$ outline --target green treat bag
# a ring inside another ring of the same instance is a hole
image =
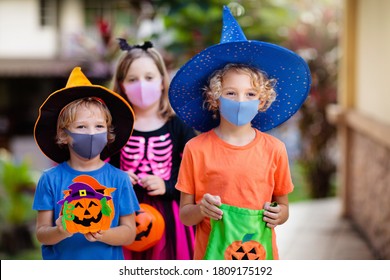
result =
[[[211,230],[204,258],[206,260],[273,260],[272,235],[272,231],[263,220],[263,214],[264,210],[255,210],[243,208],[223,204],[219,207],[223,212],[223,216],[221,220],[210,220],[211,226]]]

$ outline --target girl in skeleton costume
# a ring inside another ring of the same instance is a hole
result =
[[[129,251],[124,246],[125,259],[153,259],[158,260],[173,259],[191,259],[193,254],[193,243],[194,237],[193,228],[185,226],[179,220],[179,192],[175,189],[181,158],[185,143],[196,135],[194,130],[185,125],[174,113],[168,101],[168,88],[170,80],[162,57],[149,41],[141,45],[129,46],[125,39],[119,39],[119,44],[124,53],[120,59],[114,76],[113,85],[114,90],[127,99],[132,106],[136,116],[133,134],[121,152],[111,158],[110,162],[128,173],[134,186],[139,202],[151,205],[158,209],[163,216],[166,224],[165,232],[162,238],[155,246],[142,252]]]

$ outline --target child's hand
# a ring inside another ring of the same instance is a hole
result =
[[[148,175],[139,180],[139,184],[148,192],[148,195],[152,196],[161,195],[165,194],[166,190],[166,188],[164,180],[158,176],[154,175]]]
[[[67,237],[71,237],[73,234],[68,232],[63,226],[62,221],[62,215],[61,215],[56,219],[55,223],[59,232],[63,235]]]
[[[138,176],[134,173],[130,171],[125,171],[128,175],[130,179],[133,186],[137,184],[138,184],[139,180],[140,180]]]
[[[281,207],[276,203],[274,203],[266,202],[264,206],[264,214],[263,221],[265,221],[266,222],[268,227],[273,228],[280,224],[280,215]]]
[[[221,200],[219,196],[214,196],[210,194],[206,193],[203,197],[199,204],[201,213],[203,216],[214,219],[215,220],[219,220],[222,218],[223,212],[219,207],[221,204]]]
[[[101,241],[103,236],[101,230],[100,230],[96,232],[91,232],[84,234],[85,238],[89,241],[92,242]]]

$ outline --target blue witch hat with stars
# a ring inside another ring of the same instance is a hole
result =
[[[229,63],[245,64],[259,69],[266,73],[269,78],[276,79],[276,99],[265,112],[259,112],[252,121],[252,126],[262,131],[267,131],[285,122],[299,110],[309,93],[311,82],[311,77],[308,65],[300,56],[288,49],[271,43],[247,39],[238,23],[231,13],[228,7],[223,6],[223,25],[220,43],[207,48],[196,55],[180,68],[172,80],[169,90],[169,98],[171,105],[178,116],[188,125],[199,131],[204,132],[216,127],[219,123],[219,119],[213,118],[213,112],[207,110],[203,105],[203,89],[208,82],[208,78],[214,71],[222,68]]]

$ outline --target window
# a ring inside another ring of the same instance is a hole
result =
[[[41,28],[42,27],[49,26],[54,26],[56,25],[57,13],[56,6],[57,8],[57,1],[55,0],[39,0],[40,23]]]

